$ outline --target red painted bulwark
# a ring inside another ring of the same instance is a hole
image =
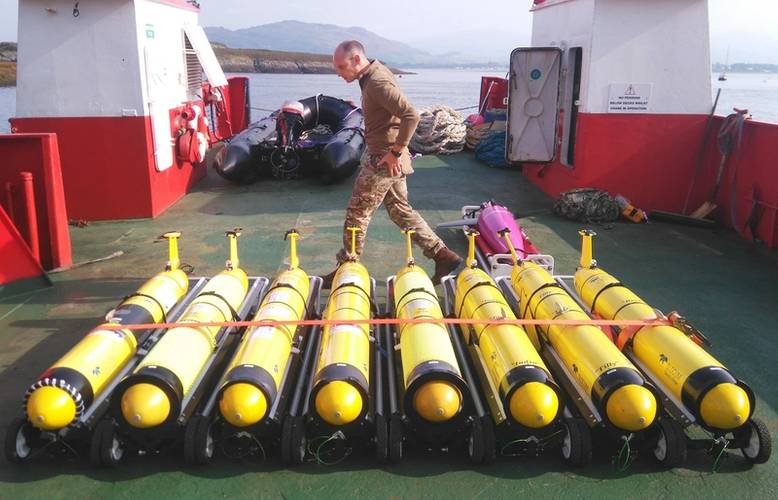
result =
[[[0,171],[0,185],[5,189],[6,181],[14,185],[13,207],[5,207],[14,211],[15,217],[13,222],[21,229],[27,232],[29,228],[22,228],[24,214],[19,177],[20,172],[27,171],[32,173],[39,240],[39,250],[41,258],[41,265],[46,269],[71,266],[72,262],[71,247],[68,228],[68,220],[58,147],[57,137],[53,134],[14,134],[0,136],[0,155],[3,167]]]
[[[36,132],[54,132],[58,137],[68,215],[70,219],[97,220],[152,217],[152,211],[147,146],[151,134],[147,140],[148,117],[70,117],[65,118],[17,118],[11,120],[13,131],[25,133]]]
[[[209,143],[212,144],[229,138],[247,128],[250,120],[249,79],[241,76],[227,78],[228,83],[227,87],[213,87],[207,82],[203,84],[203,90],[202,94],[208,104],[205,109],[205,113],[210,123]]]
[[[563,166],[558,161],[552,164],[525,164],[524,169],[525,174],[551,196],[556,197],[560,192],[579,187],[594,187],[626,196],[637,206],[646,210],[658,209],[679,212],[684,200],[707,117],[695,115],[636,115],[614,114],[579,114],[575,149],[574,168]]]
[[[23,279],[42,275],[43,271],[38,263],[32,255],[23,238],[7,215],[4,209],[0,206],[0,285]]]
[[[22,133],[43,132],[56,132],[59,142],[64,186],[69,219],[108,220],[153,217],[158,215],[186,193],[189,187],[204,176],[204,169],[193,170],[190,165],[175,165],[162,172],[157,172],[154,163],[150,117],[74,117],[52,118],[16,118],[11,120],[13,131]]]
[[[158,216],[187,193],[191,187],[205,176],[205,165],[194,166],[190,163],[178,160],[173,152],[174,164],[161,172],[157,171],[152,147],[149,147],[147,156],[148,176],[151,188],[152,210],[151,218]],[[177,137],[180,129],[186,125],[186,121],[181,118],[181,112],[192,104],[198,105],[202,111],[204,107],[202,100],[170,110],[171,137]],[[146,144],[153,144],[151,121],[146,122]]]
[[[508,79],[496,77],[481,77],[481,84],[479,100],[479,113],[483,113],[485,110],[498,109],[507,109],[507,100],[509,83]]]
[[[622,194],[643,210],[661,210],[680,213],[694,176],[695,164],[701,147],[707,116],[690,115],[580,114],[578,118],[574,168],[568,168],[557,161],[550,164],[525,164],[523,170],[526,176],[552,197],[557,197],[561,192],[580,187],[592,187],[605,190],[613,195]],[[731,226],[730,207],[731,180],[737,170],[737,207],[736,218],[739,232],[752,210],[752,194],[755,185],[761,218],[756,236],[771,246],[778,245],[776,208],[778,204],[778,171],[775,167],[773,149],[778,142],[778,125],[753,122],[746,122],[740,156],[729,163],[724,175],[717,200],[719,207],[715,215],[722,224]],[[723,119],[717,117],[703,159],[699,178],[695,180],[688,211],[694,210],[706,199],[711,190],[720,158],[715,146],[715,137]]]
[[[232,134],[236,134],[244,130],[248,127],[250,120],[249,81],[248,77],[229,77],[228,82],[229,116]]]
[[[757,238],[772,247],[778,246],[778,166],[776,162],[775,149],[778,142],[778,124],[749,121],[745,121],[740,147],[726,163],[716,201],[719,207],[714,214],[717,220],[724,225],[732,227],[749,239]],[[690,205],[692,210],[708,198],[722,157],[716,148],[714,138],[723,122],[723,117],[717,117],[713,129],[713,135],[708,148],[700,178],[696,183]],[[752,234],[750,228],[745,227],[753,211],[756,222],[756,235]],[[733,214],[732,208],[733,190],[735,195],[735,209]]]

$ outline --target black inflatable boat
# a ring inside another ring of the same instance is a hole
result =
[[[334,182],[351,176],[358,168],[361,156],[365,148],[362,110],[345,101],[331,96],[318,95],[297,101],[289,102],[266,118],[252,124],[244,131],[230,139],[227,145],[216,155],[214,166],[221,176],[236,183],[247,184],[269,176],[281,179],[289,179],[316,174],[326,182]]]

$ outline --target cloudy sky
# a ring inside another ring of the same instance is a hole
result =
[[[519,39],[531,30],[530,0],[449,0],[445,2],[412,0],[391,0],[391,6],[377,15],[372,2],[361,0],[287,0],[283,1],[251,0],[201,0],[201,24],[205,26],[221,26],[232,29],[242,28],[289,19],[347,26],[360,26],[387,38],[416,44],[439,38],[451,39],[459,36],[466,39],[469,34],[495,32],[495,37],[513,34]],[[723,59],[728,46],[731,52],[730,62],[744,61],[778,63],[778,0],[709,0],[710,9],[713,61]],[[17,0],[0,0],[0,41],[15,41],[17,32]],[[81,8],[88,8],[89,2],[100,0],[81,0]]]

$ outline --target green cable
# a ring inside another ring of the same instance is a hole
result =
[[[623,472],[627,470],[632,463],[631,454],[630,440],[623,437],[624,443],[615,460],[614,463],[618,472]]]
[[[336,460],[332,461],[327,461],[322,458],[322,448],[331,441],[338,439],[343,439],[342,434],[339,436],[338,431],[329,436],[319,436],[309,441],[307,446],[307,450],[314,458],[318,464],[328,466],[338,464],[351,454],[351,449],[349,448],[343,456]],[[321,439],[325,440],[313,449],[312,444]]]
[[[564,432],[561,430],[557,430],[549,435],[544,437],[540,439],[536,439],[532,437],[524,439],[520,438],[510,441],[503,446],[500,451],[501,456],[511,457],[512,456],[525,456],[527,453],[513,453],[509,454],[504,452],[510,447],[515,444],[522,443],[530,443],[536,441],[538,449],[542,450],[544,445],[556,436]]]
[[[309,455],[311,455],[315,456],[315,450],[311,448],[311,445],[315,442],[320,439],[325,439],[328,437],[326,436],[318,436],[318,437],[308,440],[306,444],[306,450]]]
[[[518,456],[522,456],[525,454],[519,453],[505,453],[505,450],[511,446],[518,443],[525,443],[529,442],[529,439],[516,439],[511,441],[510,441],[503,446],[500,451],[501,456],[511,457],[511,456],[515,457]]]
[[[220,445],[223,455],[229,459],[236,460],[241,460],[252,454],[251,450],[248,450],[242,453],[232,453],[229,451],[227,446],[230,440],[237,440],[242,439],[237,436],[233,436],[222,441],[221,441]],[[263,446],[256,436],[250,433],[248,435],[257,446],[259,451],[261,452],[261,458],[260,462],[266,461],[267,457]]]
[[[723,455],[727,448],[728,444],[729,443],[725,442],[725,445],[722,447],[713,463],[712,469],[712,473],[717,473],[719,469],[720,465],[720,461]]]
[[[265,452],[264,448],[259,440],[252,434],[251,436],[261,452],[262,455],[261,462],[265,462],[267,458],[266,452]]]

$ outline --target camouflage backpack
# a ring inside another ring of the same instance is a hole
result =
[[[562,193],[554,205],[554,213],[561,217],[581,222],[594,223],[604,223],[616,221],[620,214],[620,209],[615,199],[604,191],[592,188],[578,188]]]

